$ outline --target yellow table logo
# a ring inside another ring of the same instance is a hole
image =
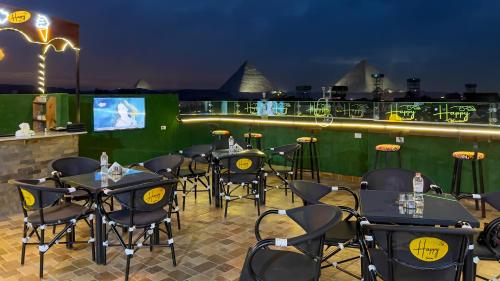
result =
[[[35,203],[35,199],[32,193],[27,190],[23,189],[21,189],[21,192],[23,196],[26,206],[30,207],[34,205]]]
[[[236,161],[236,167],[241,170],[245,170],[249,169],[252,165],[252,160],[247,158],[242,158]]]
[[[448,250],[448,244],[444,241],[440,239],[433,237],[422,237],[414,239],[410,242],[409,247],[410,251],[412,255],[421,260],[427,262],[432,262],[437,261],[443,258],[447,254]]]
[[[31,18],[31,13],[27,11],[15,11],[9,15],[8,20],[10,23],[17,24],[23,23],[27,21]]]
[[[157,203],[162,200],[165,194],[165,189],[162,187],[157,187],[151,189],[144,194],[143,199],[146,204],[150,204],[151,205]]]

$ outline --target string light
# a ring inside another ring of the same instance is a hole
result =
[[[411,125],[387,123],[355,122],[334,122],[327,125],[326,128],[339,129],[360,129],[384,131],[401,131],[408,132],[433,133],[466,136],[475,136],[479,135],[488,136],[500,136],[500,130],[496,129],[485,129],[459,126],[451,127],[448,125]],[[188,124],[194,123],[220,122],[246,124],[275,125],[310,127],[320,127],[325,128],[325,124],[307,121],[274,120],[239,118],[223,117],[193,117],[189,118],[181,118],[181,122]]]

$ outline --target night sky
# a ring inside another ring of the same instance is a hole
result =
[[[466,82],[478,83],[480,91],[500,91],[500,1],[464,0],[417,1],[331,0],[300,1],[296,0],[184,0],[177,1],[161,0],[87,0],[73,1],[51,0],[0,0],[5,3],[80,23],[82,54],[82,87],[86,89],[101,88],[130,88],[141,77],[157,89],[198,88],[203,89],[218,88],[247,59],[280,88],[290,90],[301,84],[311,84],[317,91],[321,86],[333,84],[358,61],[365,58],[397,83],[404,87],[406,77],[421,77],[423,90],[450,91],[462,91]],[[4,49],[6,59],[0,62],[0,83],[31,83],[36,80],[36,49],[15,32],[0,32],[0,48]],[[48,86],[74,86],[74,60],[72,52],[61,55],[50,55],[48,66]]]

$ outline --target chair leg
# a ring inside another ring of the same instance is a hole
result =
[[[388,155],[389,153],[387,152],[385,152],[383,153],[384,157],[384,162],[385,168],[388,168],[389,166],[388,159]]]
[[[132,256],[132,254],[127,254],[126,267],[125,280],[128,281],[129,277],[130,263]],[[128,234],[128,242],[127,249],[133,249],[132,245],[133,241],[133,231],[129,231]]]
[[[315,179],[315,171],[313,155],[313,145],[312,141],[310,141],[308,147],[309,145],[309,157],[310,162],[311,178],[314,179]]]
[[[398,162],[399,168],[402,168],[401,153],[401,152],[399,149],[397,152]]]
[[[476,160],[472,160],[471,162],[472,170],[473,189],[473,193],[477,194],[478,192],[477,180],[476,171]],[[478,200],[474,200],[475,202],[476,211],[477,210],[479,210],[479,204]]]
[[[182,203],[182,207],[183,211],[185,210],[186,196],[187,189],[186,184],[187,186],[187,180],[184,180],[183,185],[182,183],[183,189],[183,193],[182,198],[183,202]]]
[[[28,230],[26,222],[24,222],[23,231],[23,240],[22,244],[21,259],[21,265],[24,265],[25,257],[26,243],[24,241],[25,238],[27,238],[27,234]]]
[[[170,223],[166,222],[163,224],[165,224],[167,232],[167,236],[169,241],[172,239],[173,239],[172,229]],[[173,264],[175,266],[177,265],[176,260],[175,252],[174,243],[170,243],[171,253]]]
[[[452,178],[451,189],[451,193],[455,195],[456,196],[458,195],[458,191],[456,186],[458,170],[458,159],[455,159],[454,162],[454,164]]]
[[[90,239],[94,239],[91,241],[95,241],[95,237],[94,228],[93,220],[89,220],[90,235]],[[92,242],[90,243],[92,248],[91,251],[92,259],[94,262],[96,258],[95,247],[95,242]]]
[[[195,202],[197,199],[197,190],[198,180],[197,176],[194,180],[194,184],[193,188],[194,186],[194,190]]]
[[[459,159],[457,169],[457,174],[456,185],[457,195],[460,195],[462,193],[461,188],[461,182],[462,172],[463,160]]]
[[[178,230],[182,230],[181,229],[180,213],[179,210],[177,210],[176,213],[177,220]],[[178,208],[177,206],[176,208]]]
[[[486,193],[485,192],[484,182],[482,164],[482,160],[480,160],[479,162],[478,160],[479,178],[480,183],[479,181],[480,186],[479,186],[481,195],[482,194]],[[486,208],[484,199],[481,199],[482,218],[485,218],[486,216]]]
[[[300,166],[300,178],[302,181],[303,177],[303,172],[304,156],[304,147],[301,143],[300,154],[300,164],[299,162]]]
[[[316,169],[317,182],[320,183],[320,172],[319,157],[316,144],[317,143],[313,143],[313,147],[314,151],[313,150],[314,156],[314,157]]]
[[[379,156],[379,152],[377,149],[376,151],[374,165],[374,169],[377,169],[378,165]]]
[[[252,183],[252,187],[254,194],[258,194],[257,195],[260,193],[259,190],[259,185],[253,184]],[[259,200],[261,200],[255,196],[255,202],[257,206],[258,216],[260,216],[260,204]]]
[[[42,278],[43,278],[44,259],[44,252],[40,251],[39,252],[40,259],[39,266],[39,277]],[[42,246],[44,245],[45,241],[44,242],[45,230],[43,229],[41,229],[40,234],[40,238],[39,245]]]

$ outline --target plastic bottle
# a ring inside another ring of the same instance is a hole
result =
[[[416,172],[416,173],[413,179],[413,191],[416,193],[423,193],[424,189],[424,181],[422,177],[420,172]]]
[[[233,137],[231,135],[228,140],[228,145],[229,151],[230,153],[234,152],[234,146],[235,142]]]
[[[108,154],[107,156],[106,152],[102,152],[100,159],[101,169],[101,173],[104,174],[108,174]]]

